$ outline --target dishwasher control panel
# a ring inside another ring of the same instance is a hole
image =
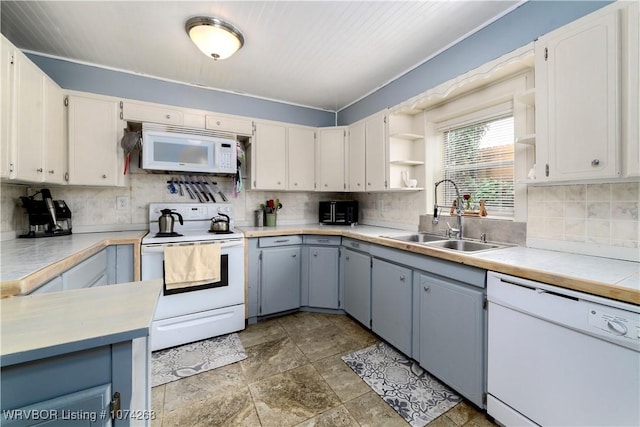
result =
[[[605,307],[593,304],[589,304],[588,311],[588,322],[590,327],[596,330],[592,332],[598,332],[606,334],[610,338],[618,337],[624,340],[635,341],[636,345],[640,345],[640,315],[632,312],[616,309],[612,307]]]

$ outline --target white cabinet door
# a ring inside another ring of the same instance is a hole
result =
[[[315,129],[311,128],[297,127],[289,127],[287,130],[287,143],[288,151],[287,155],[288,159],[288,190],[313,191],[315,186]]]
[[[619,109],[621,92],[620,71],[621,64],[619,10],[613,10],[606,14],[590,17],[573,25],[569,25],[540,38],[536,43],[536,141],[538,177],[550,180],[584,179],[617,177],[621,175],[620,143],[621,122]]]
[[[253,122],[248,119],[232,118],[224,116],[210,115],[206,115],[206,128],[209,129],[235,133],[242,135],[252,135],[253,131]]]
[[[53,81],[46,77],[44,77],[44,129],[43,146],[44,164],[43,181],[51,183],[64,184],[65,182],[67,146],[64,136],[64,95],[62,89]]]
[[[319,183],[317,190],[321,191],[345,191],[346,187],[345,176],[345,149],[346,127],[319,128],[319,140],[317,146],[317,165],[318,177],[315,181]]]
[[[14,139],[11,147],[14,169],[10,178],[34,182],[43,181],[43,160],[42,147],[44,131],[43,124],[43,104],[44,82],[43,73],[23,54],[16,50],[14,60],[14,69],[16,81],[15,104],[16,117],[13,122],[14,128]]]
[[[366,191],[381,191],[387,188],[385,144],[386,139],[384,117],[382,114],[378,114],[365,121],[366,146],[365,151]]]
[[[163,106],[156,106],[152,105],[135,103],[127,101],[122,101],[122,107],[123,119],[128,121],[145,122],[158,123],[174,125],[183,125],[183,114],[181,111]]]
[[[2,64],[1,63],[0,78],[1,85],[0,108],[0,178],[9,178],[12,161],[10,157],[10,149],[12,134],[12,121],[14,114],[14,78],[15,48],[4,36],[0,35],[0,52]]]
[[[366,176],[365,165],[365,150],[366,142],[365,123],[361,121],[349,127],[348,156],[348,161],[349,165],[348,172],[348,187],[350,191],[365,191]]]
[[[286,188],[286,129],[284,126],[264,123],[256,123],[256,131],[254,140],[252,144],[253,164],[253,189],[282,190]]]
[[[73,95],[68,97],[69,184],[83,185],[112,186],[123,185],[123,170],[119,167],[122,163],[118,158],[123,155],[120,143],[122,128],[119,118],[119,107],[118,102],[96,97]]]

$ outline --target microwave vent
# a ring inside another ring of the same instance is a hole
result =
[[[235,141],[237,140],[237,135],[232,133],[225,132],[214,130],[187,127],[154,123],[142,123],[142,131],[157,131],[192,135],[227,139]]]

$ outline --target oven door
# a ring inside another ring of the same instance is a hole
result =
[[[155,314],[154,320],[165,319],[233,305],[244,304],[244,248],[243,240],[231,240],[227,241],[221,240],[221,274],[222,280],[210,286],[205,285],[185,289],[178,292],[164,292],[158,302]],[[164,244],[141,245],[141,260],[142,280],[163,279]]]

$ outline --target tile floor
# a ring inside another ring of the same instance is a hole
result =
[[[260,322],[238,333],[248,357],[243,361],[156,387],[152,388],[152,408],[157,416],[151,426],[264,426],[275,427],[298,426],[381,426],[388,427],[409,425],[340,359],[341,355],[378,343],[378,338],[347,316],[301,312]],[[466,402],[462,402],[429,424],[429,427],[490,426],[494,425],[485,415]]]

